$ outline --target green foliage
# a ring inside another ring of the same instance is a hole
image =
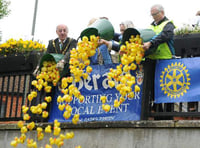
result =
[[[0,19],[2,19],[4,17],[9,15],[10,14],[10,10],[8,8],[9,4],[10,6],[10,1],[0,0]],[[1,35],[2,37],[2,32],[0,30],[0,42],[2,38]]]
[[[0,19],[2,19],[4,17],[9,15],[10,11],[8,8],[9,4],[10,6],[10,1],[0,0]]]

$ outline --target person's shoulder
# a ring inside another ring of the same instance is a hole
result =
[[[74,40],[76,40],[72,37],[67,37],[67,39]]]
[[[58,38],[54,39],[49,40],[49,43],[57,42],[58,40]]]
[[[120,40],[120,38],[121,34],[119,33],[114,33],[114,35],[113,40],[119,42]]]
[[[77,43],[77,40],[71,37],[68,37],[71,42]]]
[[[175,27],[175,25],[173,21],[171,20],[169,20],[166,25],[169,26]]]

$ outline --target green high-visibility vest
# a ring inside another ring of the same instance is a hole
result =
[[[169,47],[166,42],[161,44],[160,44],[155,51],[151,54],[147,56],[147,57],[151,59],[156,59],[154,60],[159,59],[170,59],[172,58],[172,54]],[[156,33],[157,36],[163,29],[168,22],[173,22],[168,20],[163,22],[159,25],[157,26],[155,26],[151,25],[150,28],[151,29]]]

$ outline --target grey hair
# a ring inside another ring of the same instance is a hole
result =
[[[154,8],[156,8],[159,12],[163,11],[164,13],[164,7],[163,6],[159,4],[156,4],[152,6],[151,9]]]
[[[121,22],[120,25],[124,25],[125,27],[125,29],[130,28],[134,28],[134,25],[132,21],[128,20]]]
[[[196,16],[200,16],[200,11],[197,11]]]

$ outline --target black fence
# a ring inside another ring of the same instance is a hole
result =
[[[26,73],[22,73],[1,74],[0,77],[0,121],[10,121],[21,120],[23,115],[22,112],[22,106],[24,105],[28,106],[30,104],[28,100],[26,99],[27,95],[30,91],[30,83],[32,78],[30,73]]]
[[[154,104],[154,102],[152,101],[148,101],[151,99],[147,98],[145,99],[143,98],[142,108],[142,112],[141,119],[144,120],[152,120],[150,119],[159,120],[167,120],[186,119],[198,119],[200,116],[200,102],[190,102],[172,103],[166,103]]]
[[[145,120],[152,119],[150,118],[161,120],[186,119],[200,119],[200,102],[193,102],[173,103],[169,103],[155,104],[152,100],[151,95],[152,97],[152,90],[150,91],[148,87],[144,86],[143,92],[142,105],[142,109],[141,118]],[[174,37],[174,41],[176,56],[178,58],[186,58],[199,57],[200,55],[200,33],[195,33],[197,34],[192,34],[178,35]],[[146,70],[145,68],[144,71]]]
[[[38,63],[38,61],[42,53],[38,52],[34,52],[29,54],[23,55],[23,54],[3,56],[0,56],[0,121],[13,121],[22,120],[23,118],[22,106],[24,105],[30,107],[31,103],[32,102],[28,101],[27,97],[31,90],[31,83],[33,79],[34,78],[32,74]]]

